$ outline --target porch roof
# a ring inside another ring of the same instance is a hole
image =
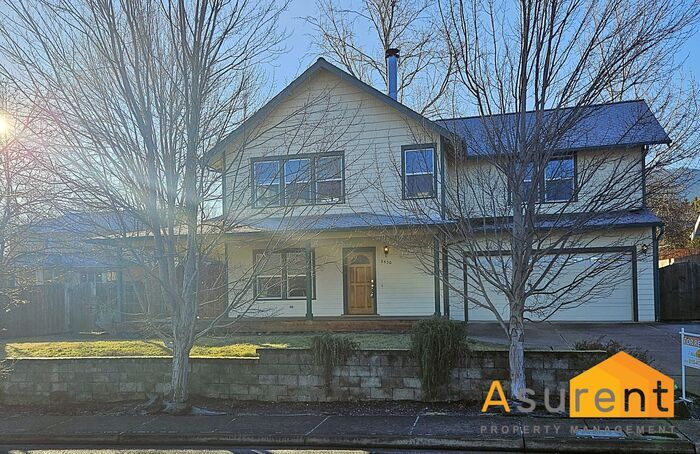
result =
[[[582,230],[589,229],[619,228],[630,227],[646,227],[659,226],[663,224],[661,220],[654,213],[647,209],[637,209],[637,210],[605,212],[600,214],[576,213],[556,215],[541,215],[535,223],[535,228],[541,230],[548,230],[565,229],[575,227]],[[471,219],[472,229],[477,232],[484,233],[494,232],[509,228],[512,223],[512,218],[485,218]]]
[[[237,226],[230,229],[228,233],[233,234],[266,233],[278,231],[295,231],[352,230],[390,228],[403,228],[447,224],[455,222],[425,217],[420,217],[400,215],[369,213],[338,213],[334,214],[306,215],[281,217],[272,217],[261,219],[252,219],[241,223]]]

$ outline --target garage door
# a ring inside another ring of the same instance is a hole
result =
[[[550,295],[538,295],[528,300],[527,306],[542,308],[536,313],[532,313],[527,316],[536,320],[545,318],[552,321],[634,321],[633,296],[632,258],[630,253],[578,253],[573,256],[562,256],[557,258],[557,264],[564,263],[554,267],[556,274],[551,274],[553,280],[548,289],[555,290],[574,287],[556,300]],[[485,292],[491,301],[507,319],[507,299],[491,285],[484,284],[483,291],[467,265],[466,274],[469,283],[468,292],[470,297],[486,300],[483,296]],[[470,321],[492,321],[496,319],[489,310],[471,303],[468,315]],[[568,303],[555,311],[548,306],[564,302]],[[534,271],[532,281],[542,275]]]

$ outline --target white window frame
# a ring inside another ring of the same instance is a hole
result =
[[[566,156],[556,157],[549,160],[546,165],[545,170],[543,173],[544,184],[542,198],[544,203],[569,202],[575,200],[576,184],[576,163],[575,156],[571,155],[572,156]],[[561,198],[549,199],[547,188],[549,182],[558,181],[564,181],[566,180],[571,180],[571,197],[567,198]],[[561,177],[547,178],[547,167],[554,161],[564,161],[566,160],[570,160],[572,165],[571,166],[572,173],[570,177],[565,178]]]
[[[437,170],[437,160],[436,147],[432,144],[424,144],[426,145],[406,146],[402,147],[402,171],[403,175],[402,180],[402,191],[404,199],[427,199],[436,197],[437,193],[437,178],[436,174]],[[432,169],[428,172],[408,172],[407,166],[408,162],[407,155],[412,152],[423,152],[426,151],[430,151],[432,155]],[[426,175],[431,175],[432,190],[429,195],[408,195],[408,176],[424,176]]]
[[[317,204],[337,203],[342,203],[344,199],[344,159],[344,155],[340,154],[329,154],[331,155],[319,156],[316,160],[317,162],[315,168],[316,176],[314,191],[314,197]],[[320,178],[317,173],[319,168],[321,167],[318,162],[323,159],[340,159],[340,175],[336,178]],[[340,193],[337,200],[329,200],[325,199],[319,202],[319,193],[318,187],[319,183],[336,182],[336,181],[340,182]]]

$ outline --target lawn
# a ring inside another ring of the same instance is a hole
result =
[[[171,353],[161,340],[153,339],[140,340],[124,339],[80,339],[56,338],[51,340],[39,339],[29,339],[0,341],[0,358],[37,357],[93,357],[116,356],[169,356]],[[245,335],[205,338],[198,341],[192,351],[191,357],[257,357],[257,348],[310,348],[313,334],[266,335]],[[356,340],[362,349],[398,349],[409,348],[409,334],[362,333],[364,334],[344,334]]]
[[[112,339],[95,336],[86,338],[74,339],[60,337],[48,339],[44,338],[0,341],[0,358],[39,357],[94,357],[117,356],[169,356],[171,353],[161,340],[151,339],[142,340],[134,339]],[[311,346],[312,334],[282,334],[244,335],[205,338],[198,341],[191,353],[191,357],[257,357],[257,348],[307,348]],[[382,333],[353,333],[339,335],[351,337],[359,344],[361,349],[409,349],[410,334]],[[470,341],[470,346],[475,349],[489,348],[489,345]]]

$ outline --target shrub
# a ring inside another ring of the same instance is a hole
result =
[[[315,364],[323,367],[324,381],[327,392],[330,392],[332,376],[332,373],[335,367],[343,363],[352,352],[358,349],[359,345],[354,341],[348,337],[338,336],[328,333],[323,333],[313,337],[311,347]]]
[[[419,321],[412,329],[411,340],[411,349],[412,355],[418,363],[423,394],[428,398],[438,398],[446,393],[448,386],[452,369],[457,366],[468,350],[465,324],[438,317]]]
[[[633,347],[624,345],[612,339],[605,339],[605,335],[595,340],[587,340],[576,342],[574,346],[575,350],[601,350],[607,352],[608,356],[612,356],[618,352],[623,351],[643,362],[650,365],[655,361],[650,356],[648,350],[643,350]]]

